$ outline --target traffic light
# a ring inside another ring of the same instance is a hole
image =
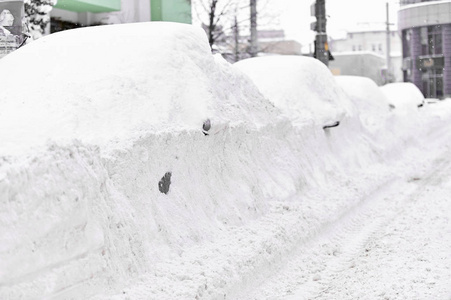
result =
[[[316,17],[316,22],[311,22],[311,29],[317,32],[315,39],[315,48],[313,56],[327,65],[329,61],[334,59],[329,49],[327,40],[326,25],[327,21],[326,17],[325,0],[316,0],[311,6],[311,15]]]

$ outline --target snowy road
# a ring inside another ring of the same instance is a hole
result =
[[[299,247],[288,261],[277,272],[249,294],[239,296],[243,299],[451,299],[451,176],[451,152],[447,151],[431,162],[430,166],[425,170],[399,178],[366,197],[364,201],[327,227],[315,238]]]

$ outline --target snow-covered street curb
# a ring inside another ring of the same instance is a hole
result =
[[[220,232],[214,240],[191,248],[166,261],[156,265],[154,269],[135,280],[130,281],[122,291],[114,296],[114,299],[169,299],[173,298],[184,299],[246,299],[246,295],[269,277],[282,265],[288,261],[295,251],[314,240],[335,223],[340,224],[346,215],[364,202],[370,205],[371,194],[377,194],[388,185],[395,185],[400,178],[411,178],[417,176],[427,169],[431,160],[438,154],[449,149],[442,144],[450,142],[450,135],[430,147],[430,154],[426,156],[416,148],[406,148],[402,160],[394,161],[392,166],[374,164],[368,169],[345,173],[329,174],[328,187],[319,190],[314,188],[305,190],[281,201],[273,201],[269,212],[263,217],[244,226],[230,228],[224,232]],[[110,299],[111,295],[98,296],[92,299]],[[312,274],[316,271],[312,269],[306,273]]]

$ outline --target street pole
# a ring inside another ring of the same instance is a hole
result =
[[[390,35],[390,31],[389,12],[389,4],[387,1],[386,6],[386,53],[386,58],[387,68],[385,82],[387,83],[391,82],[391,58],[390,54],[391,50],[390,44],[391,40]]]
[[[315,51],[314,53],[316,58],[322,62],[328,67],[329,61],[329,53],[326,29],[326,15],[325,0],[317,0],[314,5],[314,10],[313,12],[316,18],[316,22],[312,24],[313,29],[317,32],[315,39]]]
[[[257,56],[258,50],[257,26],[257,0],[250,0],[250,4],[251,34],[251,38],[250,53],[251,57],[253,57]]]

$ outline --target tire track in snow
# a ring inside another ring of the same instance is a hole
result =
[[[114,296],[108,295],[98,295],[91,299],[236,299],[241,290],[257,285],[271,275],[297,244],[306,242],[318,234],[326,221],[332,216],[336,216],[347,210],[352,203],[340,199],[340,205],[329,207],[330,203],[317,203],[317,198],[294,202],[275,202],[271,213],[263,218],[247,226],[233,228],[220,236],[215,241],[188,249],[178,257],[155,265],[152,271],[129,283],[122,293]],[[344,182],[335,182],[336,188],[344,189],[357,198],[361,198],[362,186],[351,185],[343,187]],[[377,173],[378,177],[376,181],[380,184],[386,182],[386,178]],[[368,187],[368,181],[375,183],[374,178],[370,177],[363,181],[364,186]],[[320,210],[317,206],[323,206]]]
[[[329,189],[322,196],[316,194],[310,197],[303,192],[296,201],[279,201],[274,203],[272,212],[259,220],[243,227],[231,228],[217,236],[217,240],[188,249],[172,259],[157,264],[147,273],[140,277],[124,284],[124,288],[115,295],[98,295],[90,299],[280,299],[298,292],[299,287],[305,286],[305,295],[317,296],[328,288],[325,284],[327,278],[323,270],[333,270],[338,271],[343,268],[352,267],[353,259],[371,235],[381,229],[391,219],[382,217],[375,218],[372,209],[374,203],[383,208],[399,195],[399,184],[413,190],[415,183],[405,181],[405,176],[395,182],[394,170],[403,170],[402,166],[419,157],[419,152],[414,151],[414,155],[403,154],[403,159],[397,164],[397,168],[371,166],[371,170],[362,170],[361,174],[364,178],[351,174],[349,186],[346,179],[334,177],[329,178]],[[345,200],[338,196],[322,201],[326,196],[335,192],[337,187],[340,195],[347,193]],[[361,225],[365,218],[373,222],[363,231]],[[283,265],[288,265],[294,275],[287,277]],[[346,239],[352,232],[360,238]],[[267,288],[262,290],[257,288],[262,284]],[[444,144],[436,140],[437,146]],[[298,264],[292,262],[297,258]]]
[[[239,299],[312,299],[321,298],[330,288],[329,284],[342,272],[355,267],[355,259],[369,250],[366,246],[373,237],[381,235],[389,223],[404,213],[408,204],[416,201],[424,190],[426,186],[439,184],[451,167],[451,161],[445,158],[451,156],[449,152],[434,161],[432,168],[421,178],[415,177],[409,177],[394,181],[378,190],[345,214],[339,219],[325,226],[318,236],[296,249],[295,255],[289,263],[275,275],[270,277],[261,288],[248,295],[239,297]]]

